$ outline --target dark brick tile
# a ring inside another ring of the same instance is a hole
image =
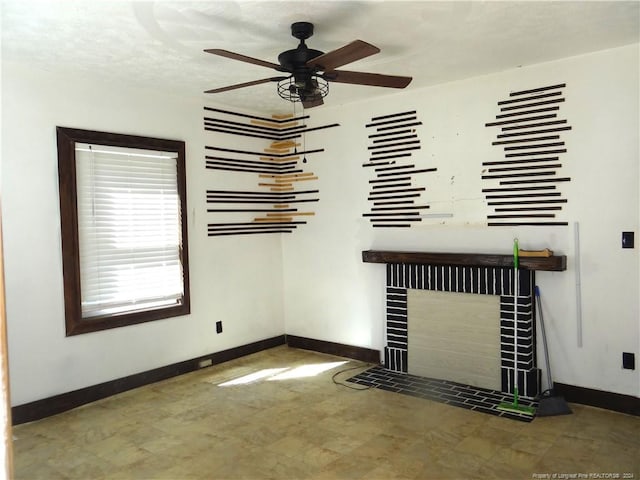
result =
[[[486,397],[479,396],[474,392],[469,392],[459,391],[457,394],[459,397],[467,399],[480,400],[485,398]]]
[[[439,396],[442,398],[446,400],[458,402],[462,403],[464,400],[459,397],[458,396],[445,393],[441,393]]]
[[[400,392],[401,390],[399,388],[385,385],[377,385],[376,388],[392,392]]]
[[[467,399],[466,398],[466,403],[471,404],[469,405],[476,406],[486,408],[493,408],[499,404],[499,402],[494,402],[485,400]]]
[[[479,406],[476,406],[472,408],[472,410],[497,416],[504,416],[505,412],[503,412],[490,408],[483,407]]]
[[[474,405],[470,405],[458,400],[451,400],[447,402],[445,402],[449,405],[467,409],[472,409]]]

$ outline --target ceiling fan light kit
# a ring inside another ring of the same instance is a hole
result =
[[[296,22],[291,25],[291,34],[300,41],[297,48],[284,51],[279,55],[277,64],[221,49],[207,49],[205,52],[244,62],[266,67],[290,75],[266,78],[209,90],[204,93],[219,93],[240,88],[271,82],[277,82],[277,92],[280,97],[292,102],[301,102],[306,109],[324,104],[323,99],[329,93],[329,82],[396,88],[405,88],[413,78],[408,77],[362,72],[335,70],[342,66],[380,52],[378,48],[361,40],[356,40],[340,48],[326,53],[308,47],[304,41],[313,35],[314,28],[311,22]]]
[[[329,92],[329,83],[321,77],[315,76],[308,80],[312,83],[309,85],[296,81],[294,77],[288,77],[278,82],[278,95],[284,99],[293,102],[302,102],[306,109],[323,103],[323,99]]]

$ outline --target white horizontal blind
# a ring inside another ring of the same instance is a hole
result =
[[[180,257],[181,243],[180,204],[177,185],[177,168],[176,153],[163,152],[76,143],[76,169],[78,221],[80,261],[82,318],[146,310],[179,304],[183,297],[183,275]]]

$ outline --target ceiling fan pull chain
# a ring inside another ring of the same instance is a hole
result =
[[[303,143],[303,152],[307,151],[306,150],[306,131],[305,133],[306,127],[306,120],[304,120],[303,123],[303,137],[302,135]],[[303,157],[303,163],[307,163],[306,154],[304,154]],[[304,104],[303,106],[303,111],[304,109]]]
[[[295,121],[296,115],[296,103],[294,102],[292,102],[293,108],[293,118]],[[294,144],[294,154],[296,154],[298,153],[297,148],[297,144]]]

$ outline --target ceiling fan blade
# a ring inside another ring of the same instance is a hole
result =
[[[221,49],[205,49],[204,52],[205,52],[231,59],[237,60],[274,69],[280,71],[284,71],[281,65],[236,53]]]
[[[302,103],[305,109],[311,108],[317,106],[323,105],[323,98],[319,96],[318,97],[313,99],[307,100],[303,100]]]
[[[326,73],[322,76],[326,80],[333,82],[353,84],[374,86],[394,88],[404,88],[412,81],[412,77],[399,76],[371,73],[336,70],[331,72]]]
[[[307,67],[311,67],[323,71],[331,71],[341,66],[369,56],[380,52],[380,49],[368,43],[361,40],[356,40],[344,46],[318,56],[310,60],[306,64]]]
[[[273,77],[247,82],[242,83],[205,91],[204,93],[219,93],[227,91],[246,87],[265,83],[272,82],[276,82],[290,78],[285,76],[279,77]]]

